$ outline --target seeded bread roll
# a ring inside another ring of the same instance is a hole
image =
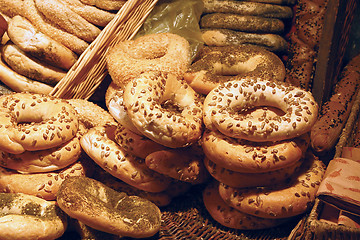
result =
[[[360,55],[357,55],[346,65],[341,74],[339,80],[334,87],[332,95],[328,101],[324,103],[320,112],[318,119],[311,130],[311,147],[318,153],[323,154],[329,152],[336,144],[348,118],[359,88],[360,82]]]

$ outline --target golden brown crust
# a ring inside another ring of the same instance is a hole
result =
[[[150,154],[154,152],[163,150],[167,149],[166,147],[160,144],[155,142],[148,138],[142,135],[139,135],[133,132],[119,124],[117,127],[115,135],[115,139],[118,144],[126,151],[136,156],[144,159]]]
[[[175,149],[171,149],[156,151],[150,154],[145,158],[145,162],[148,167],[153,170],[160,173],[180,181],[189,182],[194,184],[198,184],[206,182],[209,178],[209,175],[204,165],[203,160],[203,155],[197,155],[192,151],[191,146],[187,148]]]
[[[104,126],[91,128],[86,134],[84,134],[80,141],[82,147],[89,157],[90,157],[103,169],[115,177],[120,179],[128,184],[145,191],[152,192],[160,192],[166,189],[171,182],[169,178],[154,171],[149,169],[146,165],[144,160],[136,157],[126,152],[118,145],[114,141],[114,137],[116,126]]]
[[[5,63],[4,62],[2,58],[0,60],[0,81],[1,81],[8,87],[15,92],[25,92],[41,94],[49,94],[53,89],[54,88],[46,84],[36,81],[30,79],[24,76],[19,74],[13,70]]]
[[[215,181],[207,185],[203,192],[203,201],[205,206],[207,210],[214,220],[224,226],[231,228],[245,230],[256,230],[270,228],[274,227],[290,219],[267,219],[254,216],[241,212],[233,208],[224,202],[224,200],[220,197],[219,192],[218,183]]]
[[[182,147],[192,144],[200,139],[202,132],[202,101],[200,95],[195,92],[185,81],[179,80],[172,74],[168,74],[164,72],[147,72],[132,80],[126,87],[123,98],[128,115],[135,126],[142,134],[156,142],[165,146],[173,148]]]
[[[330,99],[323,104],[318,118],[311,130],[311,146],[316,152],[321,154],[326,153],[332,149],[336,144],[348,118],[359,88],[360,80],[360,55],[355,57],[346,65],[341,74],[338,81],[334,87]]]
[[[282,36],[278,34],[266,33],[251,33],[239,31],[228,29],[205,29],[201,29],[202,34],[202,38],[205,44],[209,46],[219,46],[217,47],[225,46],[247,44],[256,45],[270,51],[280,53],[287,51],[287,41]]]
[[[66,73],[64,70],[55,67],[28,55],[23,51],[16,45],[11,42],[9,42],[2,46],[1,53],[2,57],[9,67],[17,73],[34,80],[42,82],[51,86],[54,86],[65,77]]]
[[[215,129],[230,137],[239,138],[255,142],[278,141],[297,137],[310,131],[317,118],[318,112],[318,106],[311,93],[292,86],[283,82],[266,80],[262,79],[238,78],[238,79],[221,84],[207,95],[204,102],[204,115],[203,119],[206,127],[209,129]],[[249,120],[244,121],[241,112],[253,109],[260,106],[265,106],[274,107],[284,112],[284,115],[280,115],[273,117],[267,117],[253,121]]]
[[[44,34],[34,27],[34,25],[25,18],[20,16],[21,15],[16,15],[9,21],[8,34],[12,42],[25,52],[37,58],[42,60],[47,63],[66,70],[70,69],[73,64],[77,61],[77,55],[68,48]]]
[[[71,217],[77,219],[87,225],[95,229],[118,235],[139,238],[143,238],[153,236],[159,231],[161,223],[161,213],[159,208],[154,204],[148,200],[135,196],[129,196],[125,193],[116,191],[110,188],[98,181],[87,177],[70,177],[64,181],[59,190],[57,197],[57,202],[60,208]]]
[[[202,94],[207,94],[214,88],[220,84],[241,77],[247,77],[260,78],[277,81],[283,81],[285,77],[285,67],[281,59],[275,54],[260,47],[249,45],[239,45],[237,46],[213,47],[205,47],[199,54],[198,59],[193,62],[184,75],[184,78],[191,87],[196,91]]]
[[[175,74],[177,77],[181,77],[190,63],[190,46],[188,41],[184,38],[178,35],[170,33],[161,33],[157,34],[150,34],[142,36],[134,40],[130,40],[121,42],[109,49],[106,60],[109,73],[115,83],[119,86],[125,86],[128,82],[137,77],[142,73],[149,71],[158,71]]]
[[[67,218],[58,206],[53,202],[48,201],[32,196],[24,194],[0,193],[0,238],[3,239],[24,240],[29,239],[57,239],[63,235],[67,227]]]
[[[236,188],[255,187],[260,187],[274,185],[284,183],[289,180],[293,173],[297,171],[302,162],[301,160],[294,163],[281,169],[266,172],[256,173],[243,173],[237,172],[221,167],[205,157],[204,164],[207,169],[213,178],[222,183],[228,186]]]
[[[95,6],[101,9],[108,10],[119,10],[126,2],[126,0],[79,0],[83,3],[87,5]]]
[[[210,14],[203,15],[200,20],[200,28],[223,28],[248,32],[261,33],[282,33],[284,30],[284,23],[281,19],[260,17],[261,16],[249,16],[230,13],[208,13]]]
[[[82,161],[78,161],[64,169],[52,172],[42,173],[20,173],[16,171],[0,167],[0,192],[11,193],[22,193],[31,195],[48,200],[55,200],[59,188],[63,181],[70,176],[85,176],[89,171],[87,167]]]
[[[304,161],[298,173],[294,175],[289,183],[261,188],[233,188],[220,183],[219,188],[219,193],[222,199],[231,206],[238,210],[251,215],[266,218],[275,219],[292,217],[303,213],[309,209],[314,201],[317,190],[325,172],[325,166],[322,161],[309,152]]]
[[[305,134],[297,138],[275,142],[261,142],[263,143],[252,142],[240,139],[231,138],[224,135],[217,131],[206,130],[203,135],[202,142],[203,150],[206,156],[213,162],[222,167],[236,172],[249,173],[258,173],[272,171],[292,165],[303,157],[309,145],[309,135]]]
[[[4,151],[16,154],[22,153],[26,150],[31,151],[47,149],[58,146],[72,139],[77,133],[79,125],[78,119],[74,108],[69,104],[63,100],[39,94],[21,93],[12,93],[14,94],[5,95],[0,98],[0,105],[2,109],[0,115],[2,128],[0,130],[2,137],[0,141],[0,148]]]

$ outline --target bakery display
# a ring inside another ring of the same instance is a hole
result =
[[[155,33],[145,28],[138,32],[141,24],[128,31],[129,25],[133,26],[132,18],[126,19],[137,6],[153,3],[131,0],[37,0],[11,1],[0,1],[0,21],[1,47],[0,80],[11,91],[0,94],[0,195],[0,216],[15,222],[0,237],[16,239],[15,234],[22,239],[67,239],[69,234],[81,239],[118,239],[139,238],[160,239],[167,234],[174,238],[206,238],[213,234],[220,239],[270,233],[286,231],[280,239],[285,239],[296,224],[304,222],[317,199],[317,192],[326,170],[323,154],[333,147],[356,105],[358,81],[356,57],[345,67],[328,103],[317,102],[312,93],[311,79],[316,68],[321,31],[328,1],[308,1],[261,0],[242,1],[196,0],[203,4],[188,5],[197,9],[195,15],[185,16],[179,12],[178,24]],[[61,218],[62,226],[56,216],[46,216],[29,207],[26,213],[9,208],[15,198],[17,204],[51,206]],[[104,79],[94,102],[78,92],[93,93],[99,85],[86,83]],[[196,21],[196,34],[186,32],[181,18],[190,18],[188,22]],[[26,221],[43,223],[28,231],[16,227]],[[113,38],[119,30],[125,30],[124,38]],[[75,85],[64,83],[71,78],[79,80]],[[36,231],[42,231],[46,236],[33,237]],[[51,221],[56,221],[57,232],[49,225]],[[194,48],[193,38],[203,41]],[[154,31],[158,30],[157,23],[150,22],[153,26]]]

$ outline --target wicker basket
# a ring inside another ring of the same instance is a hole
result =
[[[78,60],[67,73],[65,77],[56,85],[50,95],[66,99],[75,98],[88,99],[95,91],[107,75],[105,57],[109,48],[118,42],[131,39],[134,37],[157,2],[157,0],[128,0],[118,12],[112,21],[102,30],[100,34],[81,55]]]

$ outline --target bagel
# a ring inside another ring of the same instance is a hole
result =
[[[147,72],[132,80],[126,87],[124,93],[124,102],[128,114],[136,128],[144,135],[149,138],[158,143],[171,148],[183,147],[192,144],[200,139],[202,132],[202,110],[203,106],[201,97],[185,82],[176,78],[173,74],[169,74],[162,72]]]
[[[70,140],[76,135],[79,125],[78,119],[74,108],[63,100],[39,94],[21,93],[16,93],[5,95],[0,98],[0,105],[2,109],[0,113],[0,120],[1,124],[0,132],[3,137],[0,140],[0,149],[9,153],[18,154],[26,150],[31,151],[47,149],[58,146]]]
[[[45,83],[51,86],[54,86],[66,76],[66,72],[60,69],[47,64],[35,58],[28,55],[23,51],[16,45],[10,42],[9,42],[2,46],[2,51],[1,51],[3,59],[8,65],[11,69],[20,74],[31,79]]]
[[[283,183],[288,182],[290,178],[298,169],[302,162],[301,160],[283,168],[271,171],[256,173],[242,173],[233,171],[222,167],[211,161],[209,158],[205,157],[204,160],[204,164],[206,168],[212,177],[218,181],[228,186],[235,188],[260,187],[269,186]]]
[[[124,89],[119,87],[112,81],[106,91],[105,96],[105,102],[109,112],[118,123],[123,126],[127,129],[138,135],[142,135],[142,134],[134,125],[128,115],[125,106],[123,98],[124,90]]]
[[[270,4],[259,2],[243,1],[225,0],[203,0],[204,6],[203,13],[232,13],[242,15],[260,16],[262,17],[271,18],[288,19],[292,18],[293,14],[292,8],[288,6],[280,5]]]
[[[287,42],[282,36],[278,34],[264,33],[251,33],[238,31],[227,29],[201,29],[202,38],[204,42],[207,46],[214,46],[221,47],[234,45],[249,44],[258,46],[266,49],[266,50],[278,53],[284,53],[287,49]]]
[[[255,230],[271,228],[279,225],[283,223],[289,219],[267,219],[258,217],[243,213],[233,208],[226,204],[219,194],[218,182],[214,181],[207,185],[202,194],[204,204],[206,209],[213,219],[222,225],[229,228],[244,230]]]
[[[77,219],[87,225],[95,229],[118,235],[139,238],[143,238],[153,236],[160,230],[161,220],[161,213],[159,208],[154,204],[148,200],[135,196],[129,196],[125,193],[120,193],[106,186],[100,182],[90,178],[84,177],[70,177],[64,181],[59,190],[57,197],[57,202],[60,208],[71,217]]]
[[[284,32],[285,27],[284,23],[281,19],[273,18],[269,18],[258,16],[250,16],[231,13],[220,13],[211,13],[203,15],[200,20],[200,28],[222,28],[247,32],[260,33],[280,33]]]
[[[239,138],[256,142],[277,141],[294,138],[309,132],[311,128],[317,120],[318,112],[318,106],[311,93],[283,82],[264,80],[261,79],[240,78],[224,83],[213,89],[206,97],[204,101],[204,123],[207,128],[217,130],[230,137]],[[266,118],[255,121],[243,121],[241,115],[241,111],[246,111],[259,106],[268,106],[277,108],[284,112],[284,114],[271,118]]]
[[[199,53],[199,57],[188,69],[184,75],[184,78],[189,85],[196,91],[203,94],[207,94],[221,83],[233,80],[239,77],[248,77],[268,79],[280,81],[283,81],[285,77],[285,67],[280,58],[275,54],[260,47],[249,45],[239,45],[237,46],[215,47],[206,47]]]
[[[90,157],[103,169],[115,177],[120,179],[128,184],[145,191],[152,192],[160,192],[166,189],[171,182],[169,178],[155,172],[147,167],[144,160],[136,157],[126,152],[118,145],[114,141],[114,136],[116,127],[112,126],[93,127],[86,133],[83,136],[80,141],[82,147],[89,157]]]
[[[43,239],[57,239],[63,235],[67,227],[67,217],[64,213],[54,202],[50,202],[33,196],[19,193],[16,194],[12,193],[0,193],[0,239],[24,240]]]
[[[186,70],[190,63],[190,46],[188,41],[184,38],[178,35],[171,33],[158,33],[156,34],[150,34],[139,37],[137,39],[124,41],[117,44],[110,48],[106,57],[107,69],[113,81],[119,86],[125,86],[128,82],[137,77],[142,73],[149,71],[159,71],[167,73],[171,73],[180,78]]]
[[[128,152],[140,158],[144,159],[151,153],[167,149],[166,147],[158,143],[157,143],[146,137],[138,135],[126,128],[119,124],[117,127],[115,134],[115,139],[117,143],[122,148],[127,152]]]
[[[287,218],[299,215],[307,211],[312,205],[315,199],[316,194],[325,172],[325,167],[324,163],[312,154],[309,152],[297,174],[294,175],[289,183],[261,188],[233,188],[223,184],[219,184],[219,193],[222,199],[232,207],[242,212],[255,216],[272,219],[281,218]]]
[[[217,131],[206,130],[203,135],[202,140],[203,151],[210,160],[221,167],[235,172],[248,173],[263,173],[280,169],[292,165],[303,157],[309,145],[309,134],[305,134],[297,138],[275,142],[259,142],[261,143],[252,142],[240,139],[231,138]]]
[[[77,55],[72,51],[68,48],[39,31],[34,25],[25,18],[19,15],[15,15],[9,22],[9,26],[7,32],[12,42],[20,48],[23,52],[30,54],[35,57],[43,60],[47,63],[62,69],[68,70],[77,60]]]
[[[87,163],[82,160],[74,163],[63,169],[51,172],[39,173],[20,173],[16,171],[0,167],[0,192],[11,193],[22,193],[35,196],[42,198],[46,200],[55,200],[59,187],[65,179],[71,176],[81,176],[88,175],[92,172],[87,165]]]
[[[20,172],[32,173],[43,172],[50,172],[65,168],[78,160],[82,151],[79,140],[81,136],[77,136],[65,143],[59,146],[54,148],[36,151],[26,151],[22,153],[18,154],[13,154],[5,152],[0,150],[0,166],[16,170]]]

